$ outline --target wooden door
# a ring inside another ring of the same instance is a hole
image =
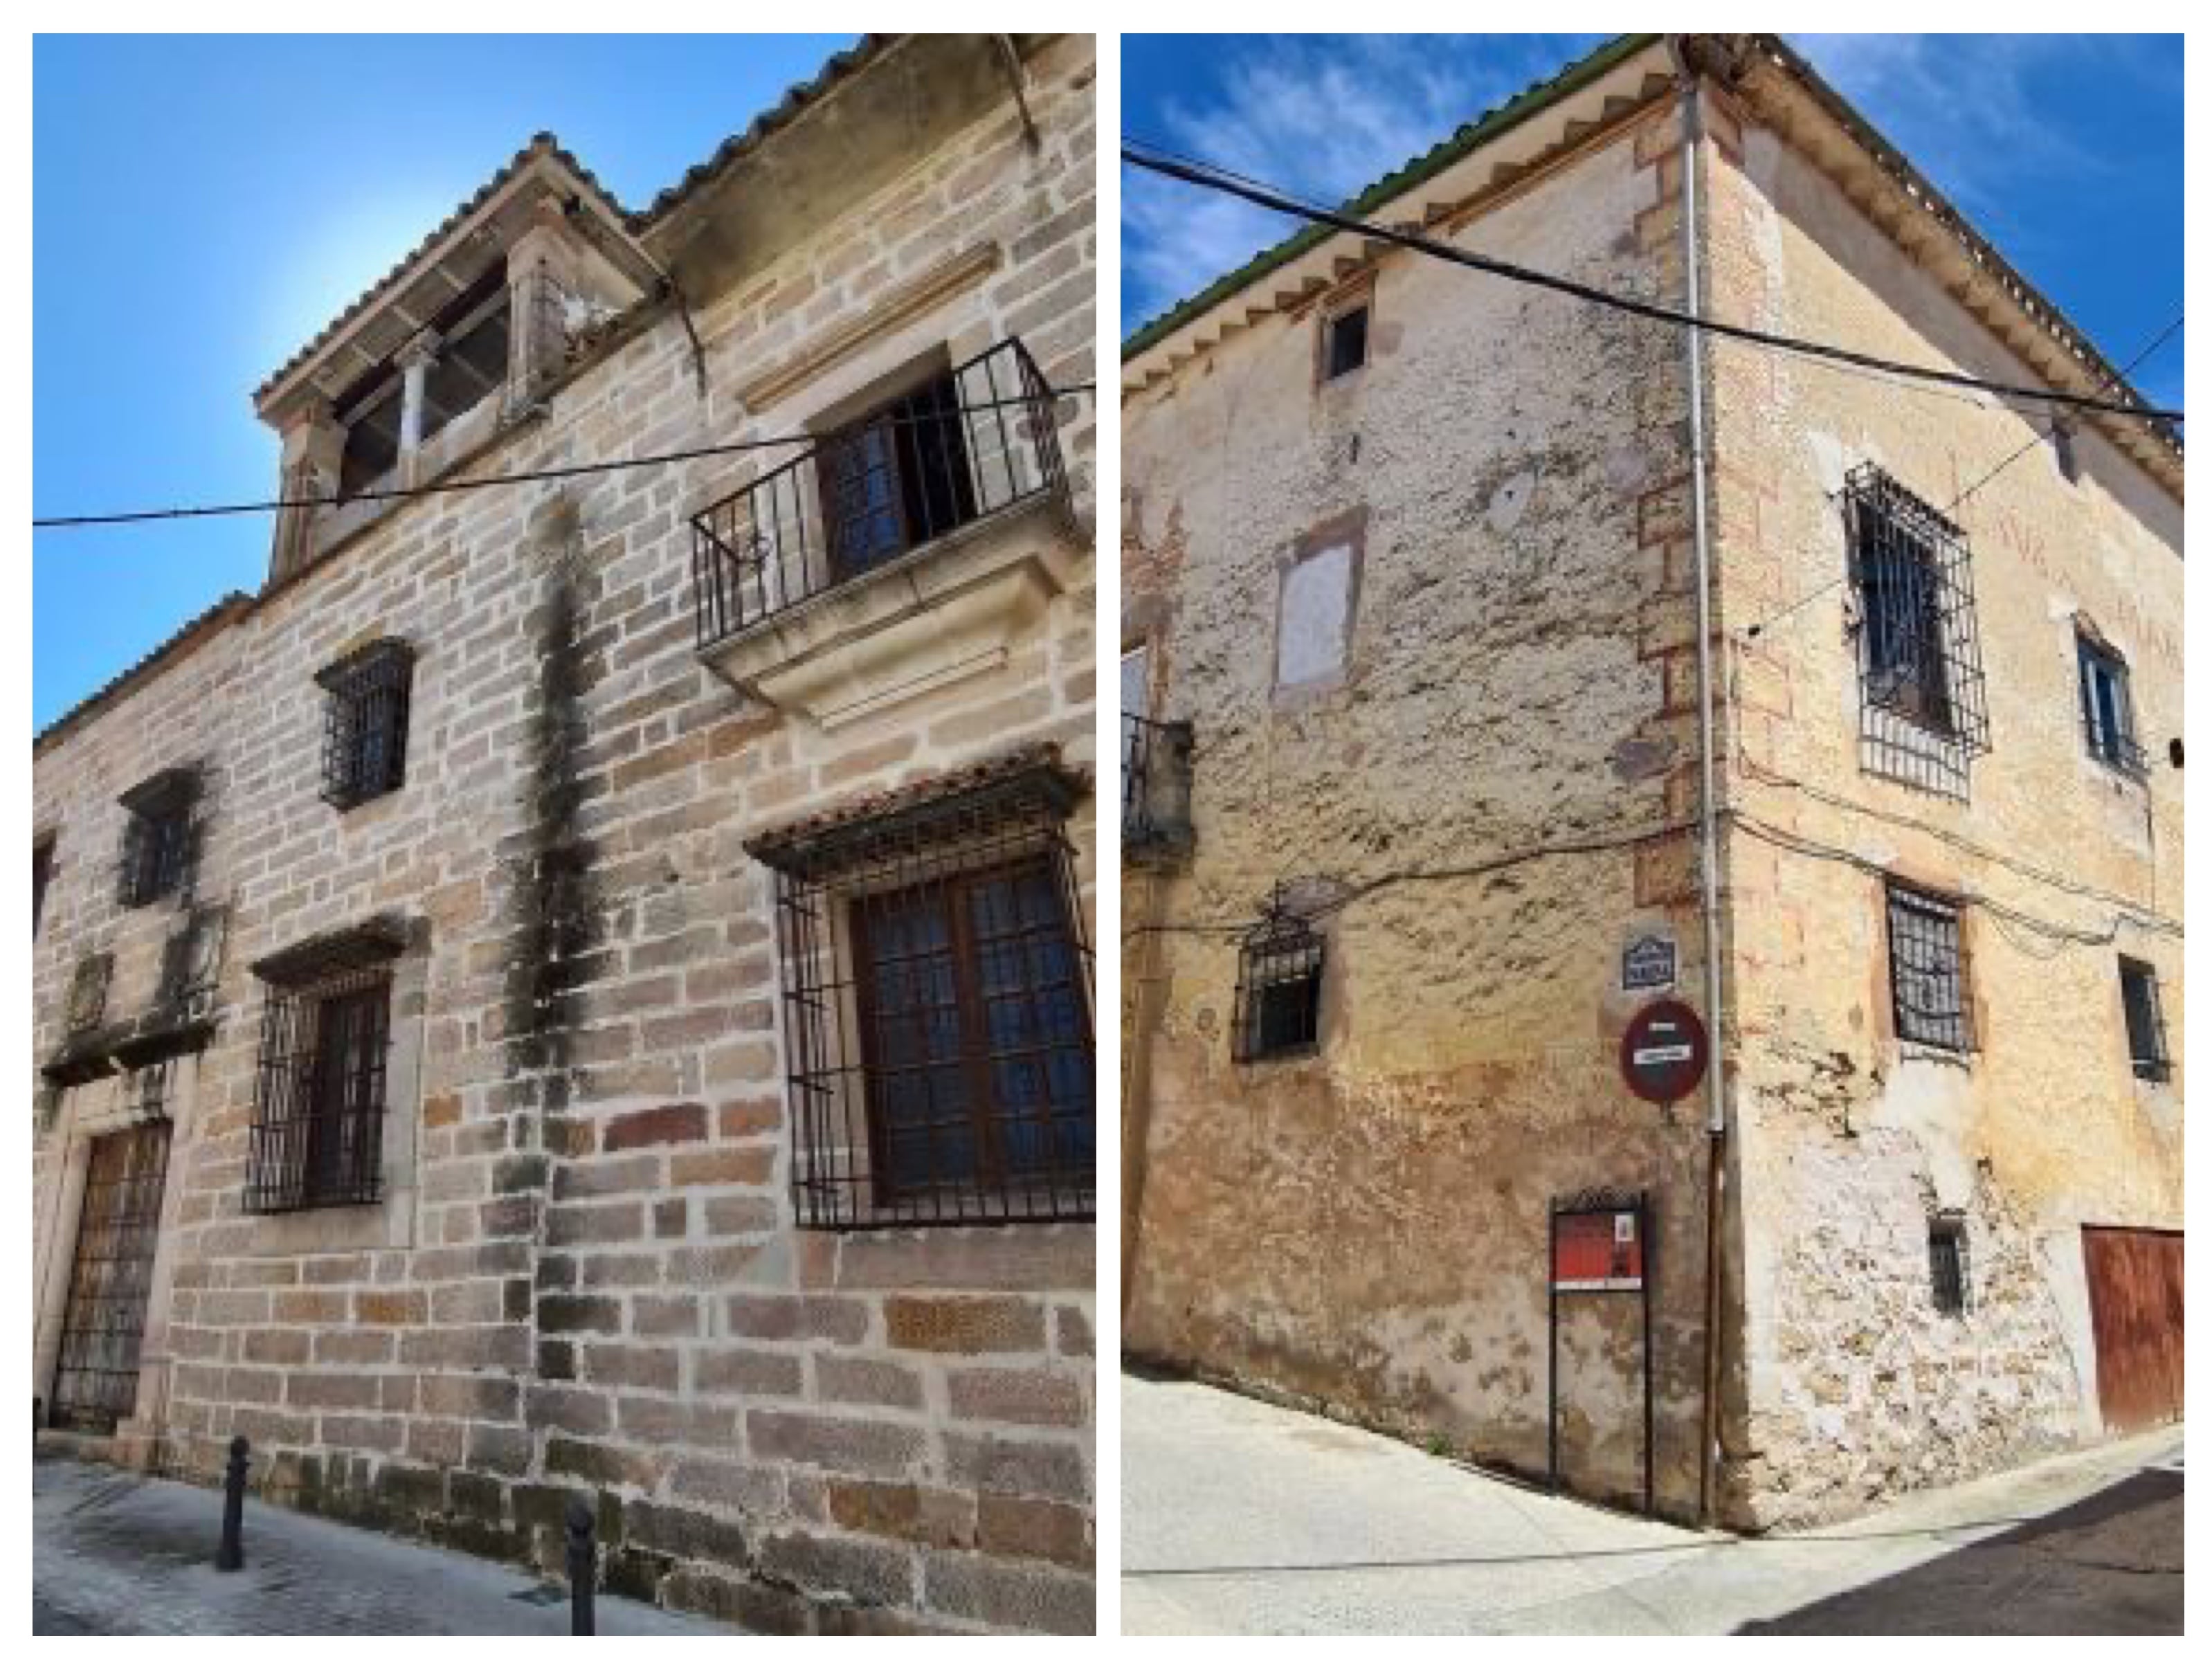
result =
[[[2183,1412],[2183,1234],[2179,1232],[2084,1226],[2083,1246],[2096,1351],[2099,1393],[2102,1415],[2110,1428],[2126,1431],[2180,1419]]]
[[[55,1425],[107,1433],[135,1410],[140,1355],[165,1186],[171,1127],[167,1121],[154,1121],[92,1141],[50,1417]]]

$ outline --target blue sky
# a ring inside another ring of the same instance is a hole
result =
[[[1799,50],[2118,363],[2131,358],[2183,310],[2183,59],[2179,36],[1795,36]],[[1601,41],[1606,36],[1131,36],[1123,41],[1124,132],[1318,198],[1339,201]],[[1128,332],[1296,228],[1282,216],[1124,167],[1122,319]],[[2183,356],[2179,337],[2144,365],[2136,382],[2156,402],[2181,405]]]
[[[40,515],[264,497],[275,493],[276,442],[251,411],[251,391],[542,129],[552,129],[625,206],[640,207],[819,65],[851,37],[686,38],[40,38],[33,52],[34,510]],[[258,516],[137,528],[34,533],[33,717],[40,727],[155,646],[228,588],[254,588],[265,571],[270,522]]]

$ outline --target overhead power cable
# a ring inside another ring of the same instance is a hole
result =
[[[1948,519],[1958,508],[1995,479],[2021,457],[2042,445],[2046,435],[2038,432],[1971,484],[1958,493],[1940,512],[1941,516]],[[1792,615],[1851,578],[1848,569],[1842,575],[1825,581],[1768,616],[1745,627],[1741,633],[1746,640],[1755,638],[1773,624]],[[2114,384],[2133,372],[2183,327],[2186,313],[2179,314],[2112,376],[2107,385]]]
[[[1239,198],[1262,208],[1417,252],[1511,282],[1556,292],[1624,313],[1748,344],[1923,381],[2118,417],[2181,423],[2184,412],[2106,398],[1993,381],[1956,371],[1906,363],[1827,343],[1796,338],[1727,322],[1613,292],[1580,281],[1474,252],[1420,234],[1310,204],[1280,189],[1135,141],[1124,140],[1120,149],[1123,160],[1139,167],[1202,188]]]
[[[408,499],[566,479],[760,451],[817,445],[824,435],[816,434],[748,440],[637,457],[570,465],[471,478],[449,478],[416,486],[362,490],[335,496],[282,497],[254,502],[177,507],[33,519],[33,529],[70,529],[268,513],[296,507],[323,507],[356,502]],[[963,413],[1018,407],[1094,392],[1095,381],[1048,388],[1037,397],[975,401],[960,406]],[[944,422],[943,413],[921,416],[887,417],[878,425],[915,425]]]

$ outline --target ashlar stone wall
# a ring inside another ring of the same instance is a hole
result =
[[[795,1226],[769,874],[743,850],[748,836],[1042,739],[1093,770],[1092,400],[1061,401],[1073,514],[1020,514],[994,534],[1048,540],[1070,576],[998,666],[830,730],[743,698],[695,655],[690,516],[739,484],[750,464],[714,459],[414,502],[261,600],[243,620],[37,750],[35,796],[62,857],[37,955],[40,1054],[48,1052],[71,962],[95,942],[118,944],[119,1000],[143,998],[157,916],[114,914],[102,873],[118,836],[114,796],[177,754],[205,757],[216,782],[201,886],[232,908],[216,1035],[175,1095],[169,1226],[134,1433],[167,1465],[211,1477],[233,1433],[251,1437],[263,1496],[554,1567],[566,1495],[596,1495],[611,1586],[773,1629],[1091,1628],[1094,1534],[1093,1229],[1085,1224],[830,1234]],[[1087,38],[1062,37],[1030,60],[1033,144],[1010,103],[917,148],[909,172],[837,221],[793,230],[787,251],[724,294],[692,296],[709,389],[700,398],[684,329],[672,311],[623,334],[473,468],[509,473],[789,433],[910,354],[941,345],[954,360],[1018,334],[1055,385],[1091,379],[1093,60]],[[397,971],[383,1199],[374,1205],[264,1218],[243,1212],[261,995],[246,964],[382,911],[407,918],[412,941]],[[318,798],[323,665],[379,634],[415,644],[412,728],[404,788],[343,815]],[[755,411],[734,389],[860,319],[902,281],[977,246],[997,251],[980,274]],[[50,1285],[74,1238],[65,1173],[102,1115],[105,1086],[69,1092],[39,1139],[40,1275]],[[1087,803],[1071,825],[1086,914],[1093,894],[1097,814]]]

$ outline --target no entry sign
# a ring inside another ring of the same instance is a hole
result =
[[[1658,1104],[1670,1104],[1689,1094],[1703,1079],[1708,1059],[1708,1037],[1702,1022],[1694,1010],[1676,999],[1661,999],[1645,1006],[1632,1017],[1622,1036],[1620,1049],[1621,1072],[1630,1089],[1642,1099]]]

